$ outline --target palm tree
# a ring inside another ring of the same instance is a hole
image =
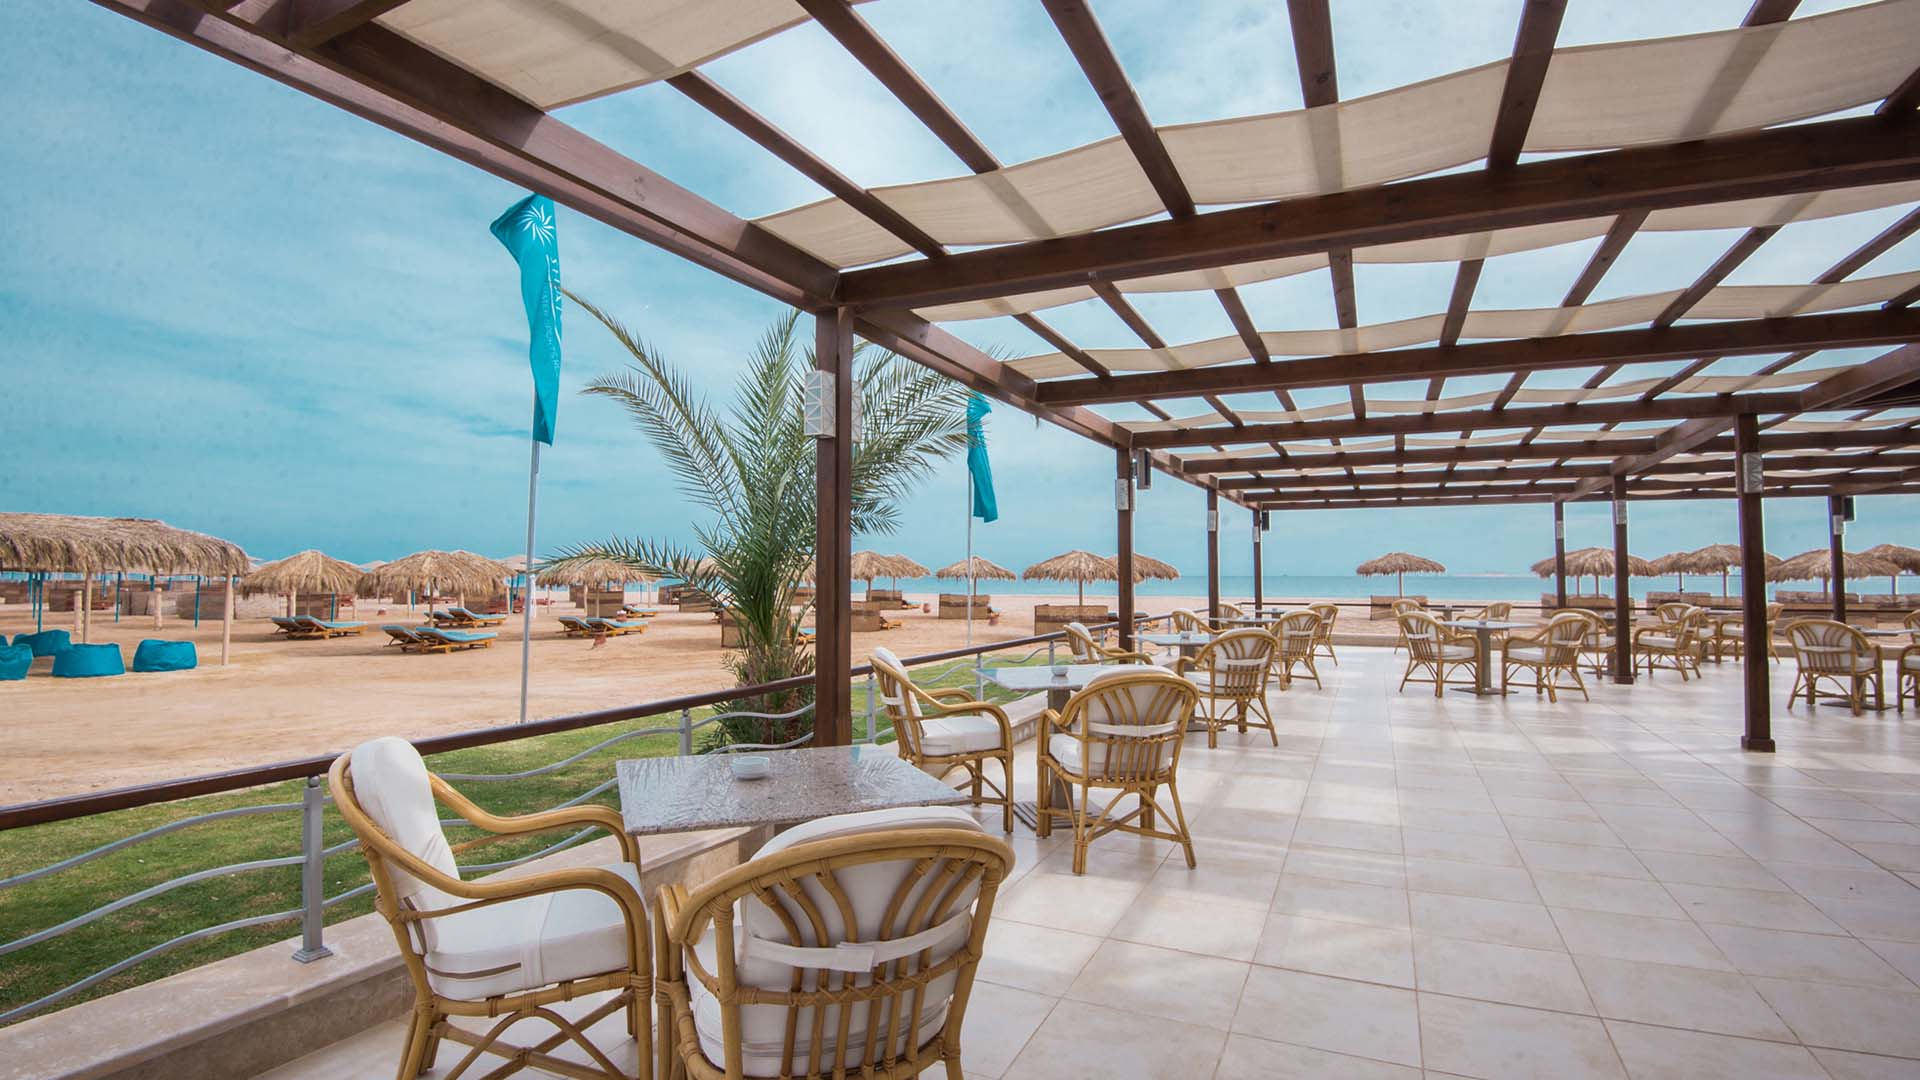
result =
[[[622,562],[647,575],[675,578],[712,596],[739,628],[741,646],[728,662],[740,685],[757,685],[813,672],[810,646],[796,633],[804,613],[794,612],[794,592],[813,560],[815,525],[815,451],[802,426],[802,380],[813,359],[800,345],[797,312],[775,322],[752,348],[729,409],[717,409],[695,392],[685,375],[605,312],[569,292],[567,296],[608,329],[633,358],[629,370],[592,379],[583,392],[618,402],[665,460],[683,492],[712,516],[693,525],[694,544],[639,537],[566,548],[544,562],[547,568],[595,558]],[[963,386],[862,342],[855,350],[854,367],[864,425],[852,462],[851,525],[857,534],[889,534],[900,525],[899,501],[941,460],[966,450]],[[811,724],[790,721],[729,725],[728,736],[737,741],[785,742]],[[769,713],[789,712],[812,699],[811,687],[737,702],[734,707]]]

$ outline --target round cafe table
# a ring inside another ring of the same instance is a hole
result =
[[[1495,631],[1525,629],[1533,624],[1502,620],[1480,620],[1468,619],[1443,621],[1442,625],[1452,628],[1472,630],[1475,634],[1480,652],[1480,661],[1476,666],[1476,684],[1472,687],[1451,687],[1450,689],[1473,693],[1477,696],[1501,696],[1511,691],[1492,688],[1490,676],[1492,649],[1492,635]]]
[[[1213,635],[1196,632],[1182,632],[1178,633],[1153,633],[1137,635],[1137,641],[1159,646],[1176,648],[1183,658],[1191,659],[1213,640]]]

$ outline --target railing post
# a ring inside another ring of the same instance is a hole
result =
[[[866,677],[866,692],[865,723],[864,732],[858,741],[866,743],[872,743],[876,741],[874,726],[876,715],[875,705],[876,683],[875,674],[870,670]]]
[[[683,708],[680,712],[679,733],[679,755],[684,756],[691,756],[693,752],[691,710]]]
[[[1055,640],[1049,639],[1047,643],[1048,661],[1049,667],[1053,666],[1055,659]]]
[[[324,860],[323,826],[324,794],[319,776],[309,776],[306,781],[302,796],[302,945],[292,956],[298,962],[307,963],[333,955],[323,942]]]

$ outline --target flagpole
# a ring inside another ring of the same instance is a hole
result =
[[[528,497],[526,552],[523,570],[525,581],[523,613],[522,672],[520,691],[520,722],[525,723],[528,718],[531,632],[534,602],[534,560],[537,499],[537,485],[540,461],[540,441],[530,437],[531,451]]]
[[[966,549],[968,588],[967,610],[966,617],[967,647],[971,647],[973,643],[973,622],[976,590],[973,545],[973,477],[969,469],[966,508]],[[975,657],[977,669],[979,665],[979,658]]]

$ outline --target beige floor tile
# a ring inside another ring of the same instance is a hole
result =
[[[1597,821],[1503,815],[1503,820],[1511,838],[1595,846],[1625,847],[1624,842],[1604,823]]]
[[[1067,874],[1037,870],[1025,877],[1000,896],[994,912],[996,917],[1089,934],[1104,935],[1118,923],[1144,887],[1144,880],[1127,880]]]
[[[1318,878],[1290,873],[1282,876],[1272,907],[1274,912],[1338,921],[1354,922],[1394,929],[1408,928],[1407,894],[1403,889]]]
[[[1641,1022],[1751,1038],[1793,1041],[1793,1033],[1756,992],[1747,978],[1739,974],[1636,961],[1577,955],[1575,961],[1600,1016],[1607,1018]]]
[[[1571,958],[1563,952],[1538,950],[1416,933],[1414,943],[1417,986],[1422,991],[1574,1013],[1594,1013],[1594,1009]]]
[[[1807,898],[1822,897],[1896,904],[1920,903],[1920,891],[1898,874],[1877,868],[1864,870],[1817,866],[1792,863],[1771,863],[1765,865],[1770,872],[1795,891]]]
[[[1920,1075],[1920,1061],[1908,1059],[1819,1048],[1813,1048],[1811,1052],[1833,1080],[1913,1080]]]
[[[1807,901],[1796,894],[1699,885],[1669,884],[1668,891],[1689,915],[1700,922],[1815,933],[1841,933],[1841,928]]]
[[[1402,851],[1401,831],[1398,825],[1302,817],[1293,833],[1293,842],[1321,847],[1398,854]]]
[[[1214,898],[1191,892],[1165,892],[1149,888],[1137,898],[1111,933],[1111,938],[1239,961],[1251,961],[1268,917],[1266,904]]]
[[[1063,1000],[1056,1005],[1005,1073],[1006,1080],[1060,1080],[1074,1076],[1109,1080],[1161,1080],[1170,1076],[1209,1076],[1225,1044],[1225,1034],[1219,1030],[1148,1017],[1078,1001]]]
[[[1636,857],[1625,849],[1605,846],[1564,844],[1546,841],[1518,840],[1516,844],[1526,865],[1531,869],[1648,879],[1649,873]]]
[[[1609,1020],[1606,1026],[1632,1080],[1828,1080],[1827,1074],[1804,1047]]]
[[[1406,854],[1410,857],[1438,858],[1496,866],[1517,867],[1523,865],[1513,843],[1503,835],[1481,835],[1406,827],[1403,831]]]
[[[1692,884],[1764,890],[1786,890],[1786,886],[1759,862],[1745,856],[1722,858],[1675,853],[1647,851],[1636,856],[1656,880],[1666,883]]]
[[[1920,943],[1868,940],[1861,942],[1920,987]]]
[[[1056,998],[977,980],[969,997],[962,1037],[962,1064],[966,1074],[996,1078],[1007,1069],[1056,1004]]]
[[[1099,948],[1067,991],[1067,998],[1191,1024],[1226,1029],[1231,1024],[1248,968],[1246,963],[1110,939]]]
[[[1576,954],[1671,964],[1717,970],[1733,970],[1732,966],[1702,930],[1688,921],[1650,918],[1553,907],[1552,915],[1568,950]]]
[[[1056,996],[1064,993],[1100,945],[1104,938],[1011,921],[1001,917],[997,910],[989,928],[977,978],[1009,986]]]
[[[1539,903],[1541,899],[1534,886],[1533,878],[1525,868],[1456,861],[1444,858],[1417,858],[1409,856],[1405,862],[1408,888],[1424,892],[1453,894],[1516,902]]]
[[[1739,971],[1751,975],[1877,987],[1898,990],[1907,988],[1908,981],[1869,947],[1853,938],[1739,927],[1711,925],[1703,929]]]
[[[1536,1080],[1624,1080],[1626,1075],[1599,1019],[1424,993],[1419,996],[1419,1014],[1424,1063],[1429,1070],[1478,1077]]]
[[[1407,882],[1402,855],[1316,847],[1297,843],[1289,851],[1286,861],[1287,873],[1338,881],[1403,888]]]
[[[1920,994],[1792,980],[1757,978],[1754,986],[1804,1043],[1816,1046],[1908,1057],[1920,1056]]]
[[[1411,933],[1403,929],[1393,929],[1280,914],[1270,915],[1254,958],[1257,963],[1336,977],[1413,988],[1414,978]]]
[[[1197,853],[1199,865],[1190,869],[1180,856],[1167,859],[1148,882],[1143,895],[1190,895],[1196,898],[1256,904],[1263,908],[1269,905],[1278,885],[1283,857],[1269,860],[1258,860],[1210,849]]]
[[[1335,1077],[1341,1080],[1420,1080],[1421,1074],[1417,1069],[1238,1034],[1229,1035],[1225,1052],[1214,1075],[1214,1080],[1324,1080]]]
[[[1420,1029],[1413,991],[1255,965],[1250,975],[1233,1023],[1235,1032],[1286,1033],[1292,1042],[1318,1049],[1417,1067],[1421,1061]]]
[[[1421,933],[1540,949],[1565,951],[1560,936],[1546,908],[1540,905],[1444,894],[1409,892],[1413,928]]]
[[[1910,901],[1903,903],[1813,897],[1809,900],[1824,914],[1856,936],[1920,942],[1920,903]]]
[[[1532,873],[1532,881],[1543,901],[1551,906],[1662,918],[1686,918],[1685,913],[1662,885],[1656,882],[1624,878],[1537,870]]]

